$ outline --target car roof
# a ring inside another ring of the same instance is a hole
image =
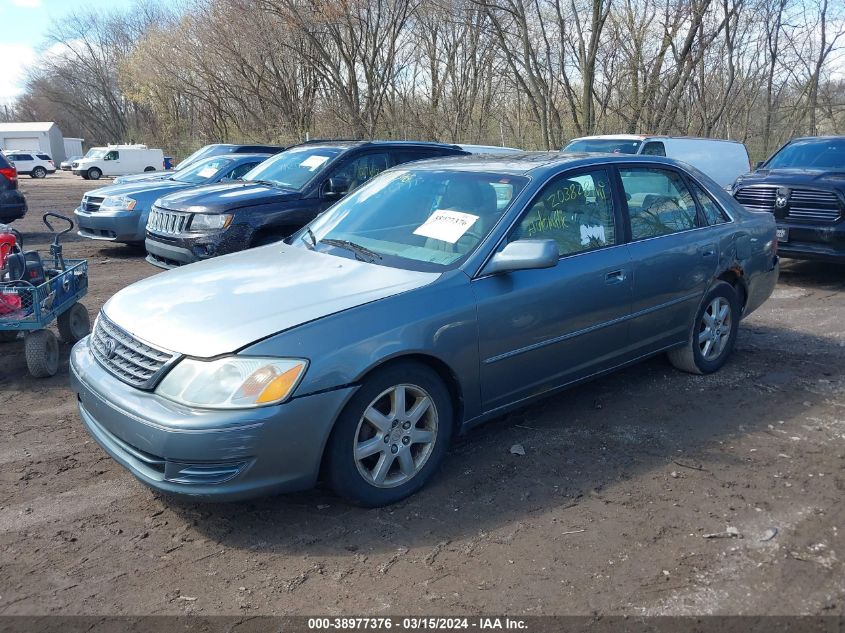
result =
[[[450,170],[472,172],[487,172],[518,175],[542,175],[547,172],[553,172],[562,167],[573,168],[596,166],[602,164],[625,163],[656,163],[671,166],[680,166],[679,162],[665,157],[610,153],[597,153],[575,152],[571,153],[551,152],[523,152],[516,154],[487,155],[479,154],[428,159],[398,166],[397,169]]]
[[[329,139],[327,140],[314,140],[291,146],[289,149],[305,147],[321,147],[339,149],[366,148],[406,148],[421,149],[425,148],[442,149],[449,149],[461,152],[463,151],[459,145],[427,141],[385,140],[359,140],[343,139],[333,140]]]
[[[797,137],[790,139],[790,143],[798,141],[810,141],[817,140],[821,141],[830,140],[845,140],[845,136],[841,135],[825,135],[823,136],[817,136]]]
[[[657,139],[697,140],[733,143],[741,143],[732,139],[722,139],[706,137],[692,136],[662,135],[664,134],[608,134],[606,135],[596,135],[579,137],[571,139],[567,144],[577,141],[588,140],[622,140],[639,141]]]

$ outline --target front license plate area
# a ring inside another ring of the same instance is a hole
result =
[[[778,242],[788,242],[788,238],[789,232],[788,228],[784,227],[778,227],[776,230],[776,235]]]

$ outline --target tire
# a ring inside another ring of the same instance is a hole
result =
[[[87,171],[87,179],[94,180],[99,180],[102,175],[102,171],[99,168],[93,167]]]
[[[25,356],[28,369],[32,376],[38,378],[49,377],[55,375],[58,369],[59,351],[58,342],[54,334],[49,330],[42,329],[29,332],[25,338]]]
[[[155,167],[150,166],[146,166],[148,167],[145,167],[144,172],[152,172],[156,171]]]
[[[83,304],[79,303],[75,303],[67,310],[58,316],[57,321],[57,326],[62,340],[69,344],[74,344],[86,336],[90,333],[90,319],[87,310]]]
[[[16,340],[18,335],[18,331],[11,330],[9,331],[0,331],[0,343],[8,343]]]
[[[438,469],[446,455],[454,424],[454,413],[449,392],[438,374],[424,365],[411,362],[401,362],[376,371],[365,378],[361,387],[346,406],[336,422],[327,446],[324,461],[328,483],[337,494],[357,505],[375,507],[392,504],[416,492],[426,484]],[[394,419],[393,411],[400,389],[404,396],[406,404],[398,419]],[[418,411],[417,421],[410,417],[427,399],[428,406]],[[356,447],[363,452],[360,458],[355,455]]]
[[[736,340],[741,310],[736,290],[726,282],[718,281],[706,294],[697,312],[689,333],[688,341],[684,346],[669,351],[667,355],[672,365],[678,369],[692,374],[708,374],[716,371],[724,365],[732,351]],[[717,311],[721,316],[714,324],[711,316]]]
[[[47,173],[46,169],[37,165],[30,174],[32,178],[38,179],[42,179],[46,177]]]
[[[81,176],[84,180],[88,180],[89,178],[88,174],[86,173],[82,173]]]

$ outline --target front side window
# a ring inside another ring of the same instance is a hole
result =
[[[607,172],[602,169],[577,175],[566,175],[548,184],[544,187],[511,235],[509,241],[521,239],[553,239],[557,243],[559,254],[565,256],[616,244],[616,230],[611,189]]]
[[[104,160],[115,160],[119,159],[119,152],[114,150],[109,152],[105,155]]]
[[[706,221],[710,226],[727,222],[728,220],[724,213],[708,194],[698,185],[693,182],[689,183],[702,209],[703,214]]]
[[[296,246],[363,260],[378,264],[414,270],[441,271],[458,265],[472,252],[496,224],[527,181],[525,177],[502,174],[441,170],[390,170],[374,178],[355,192],[334,205],[290,240]],[[500,199],[509,196],[504,205]]]
[[[338,168],[332,176],[344,179],[350,183],[349,190],[354,189],[363,184],[389,167],[388,156],[387,152],[381,152],[377,153],[369,153],[361,155],[351,160]]]
[[[22,161],[32,161],[33,159],[32,155],[26,154],[18,154],[14,156],[13,160]]]
[[[654,168],[634,168],[620,168],[620,174],[626,197],[632,232],[632,239],[637,240],[666,235],[694,228],[696,224],[696,206],[691,194],[680,175],[673,171]]]
[[[342,150],[335,148],[304,146],[284,151],[264,161],[244,175],[244,180],[263,182],[281,188],[300,190],[325,170],[326,166],[336,157],[340,154]]]

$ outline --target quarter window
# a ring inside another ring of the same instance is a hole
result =
[[[603,169],[571,176],[564,176],[545,186],[511,236],[510,241],[521,239],[552,239],[556,241],[560,255],[565,256],[616,244],[616,232],[610,183],[607,173]]]
[[[649,168],[624,168],[619,171],[626,196],[631,225],[633,241],[679,232],[696,227],[696,207],[693,197],[678,173],[668,170]]]
[[[691,188],[698,200],[708,225],[714,225],[724,223],[728,221],[723,212],[707,193],[699,186],[695,182],[690,182]]]

